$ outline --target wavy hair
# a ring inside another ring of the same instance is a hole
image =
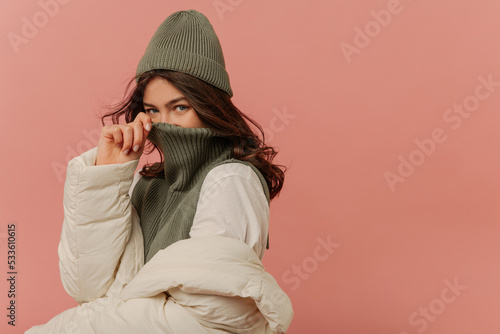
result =
[[[106,118],[111,118],[113,124],[119,124],[120,117],[124,116],[126,123],[132,122],[140,112],[145,112],[143,105],[143,96],[146,86],[153,78],[160,77],[167,80],[185,95],[188,101],[200,119],[206,126],[222,136],[230,138],[233,145],[234,158],[252,163],[261,173],[265,179],[269,189],[271,201],[282,190],[286,168],[285,166],[271,163],[278,152],[273,147],[265,145],[265,136],[262,127],[254,120],[246,115],[235,106],[226,92],[193,76],[183,73],[169,70],[155,69],[146,72],[137,77],[132,78],[127,85],[126,92],[129,91],[130,86],[137,78],[138,82],[133,90],[120,102],[110,107],[111,111],[100,118],[104,127]],[[158,151],[161,158],[160,162],[146,165],[139,173],[145,177],[157,177],[163,175],[163,154],[157,146],[149,141],[147,141],[151,148],[146,154],[152,153],[154,148]],[[251,129],[245,119],[254,125],[262,136],[262,140]]]

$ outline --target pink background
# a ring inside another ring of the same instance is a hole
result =
[[[412,0],[303,1],[293,0],[141,1],[69,1],[54,8],[54,0],[0,1],[0,93],[2,104],[0,199],[0,253],[2,277],[0,285],[1,333],[20,333],[34,325],[45,323],[59,313],[78,304],[65,293],[60,280],[57,251],[63,217],[62,202],[65,167],[70,159],[96,145],[104,105],[119,101],[155,29],[173,11],[193,8],[202,12],[211,20],[223,47],[236,105],[259,121],[273,145],[280,151],[275,161],[288,166],[283,193],[271,203],[270,244],[263,263],[292,299],[295,315],[289,333],[395,334],[498,333],[500,329],[500,246],[499,239],[500,161],[500,84],[484,86],[481,80],[500,82],[498,0]],[[17,327],[7,326],[7,224],[17,224]],[[471,112],[462,116],[451,108],[465,103]],[[40,27],[30,34],[23,26],[36,20]],[[29,37],[16,47],[8,39]],[[335,243],[328,253],[320,244]],[[394,185],[388,181],[386,173],[393,173]],[[454,283],[460,286],[454,293],[448,286]],[[226,6],[224,12],[216,11],[217,4]]]

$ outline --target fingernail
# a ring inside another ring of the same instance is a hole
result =
[[[129,149],[126,149],[126,150],[122,152],[126,155],[127,155],[129,151]]]
[[[151,123],[148,123],[146,126],[146,130],[149,131],[151,130]]]
[[[133,148],[133,151],[136,152],[139,150],[140,146],[139,145],[135,145]]]

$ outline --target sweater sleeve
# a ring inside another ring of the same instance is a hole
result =
[[[69,161],[67,168],[63,202],[64,212],[64,218],[58,250],[61,280],[66,292],[79,303],[90,301],[104,296],[113,282],[121,255],[130,236],[132,217],[136,215],[135,210],[130,200],[129,192],[139,160],[130,161],[126,163],[95,166],[96,147]]]
[[[215,235],[233,238],[244,242],[254,249],[258,257],[262,260],[266,246],[269,221],[269,206],[259,178],[250,167],[240,163],[226,163],[213,168],[207,175],[202,185],[195,215],[190,233],[190,237]]]

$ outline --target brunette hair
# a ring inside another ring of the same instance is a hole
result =
[[[143,95],[146,86],[151,79],[158,77],[166,79],[184,94],[198,116],[204,124],[215,132],[230,139],[234,148],[234,158],[252,163],[261,173],[265,179],[269,189],[271,200],[279,194],[283,186],[286,166],[271,163],[278,152],[272,146],[266,146],[264,131],[258,123],[242,112],[234,105],[226,92],[193,76],[184,73],[168,70],[156,69],[145,72],[138,77],[138,81],[134,89],[120,102],[111,107],[111,112],[100,117],[104,127],[106,118],[111,118],[114,125],[118,124],[120,117],[124,116],[126,123],[132,122],[140,112],[145,112],[143,105]],[[149,154],[155,149],[160,153],[161,162],[144,166],[139,173],[146,177],[157,177],[163,175],[163,155],[160,149],[154,144],[149,141],[147,145],[152,145],[151,149],[144,154]],[[250,128],[245,119],[252,123],[262,135],[262,140]],[[126,89],[127,92],[131,84],[137,77],[133,77],[129,82]]]

